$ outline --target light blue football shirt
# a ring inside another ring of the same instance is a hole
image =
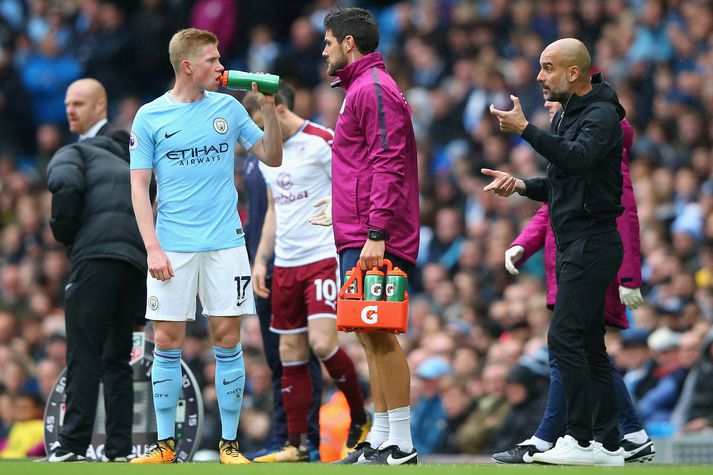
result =
[[[154,169],[158,190],[158,211],[156,230],[159,241],[164,251],[179,252],[199,252],[224,249],[245,245],[242,225],[237,210],[238,198],[234,183],[234,147],[238,140],[245,149],[249,149],[262,138],[263,132],[256,126],[243,106],[233,96],[207,91],[201,100],[191,103],[177,102],[170,97],[170,92],[141,107],[133,121],[130,143],[131,169]]]

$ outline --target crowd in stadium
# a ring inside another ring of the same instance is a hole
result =
[[[420,174],[421,240],[416,277],[412,281],[409,332],[401,336],[412,373],[411,405],[414,443],[420,453],[481,454],[506,450],[532,434],[544,409],[548,380],[546,332],[549,323],[543,253],[535,254],[514,277],[505,270],[504,253],[540,205],[523,197],[504,199],[482,191],[490,180],[479,173],[482,167],[505,170],[522,177],[542,176],[546,162],[516,135],[500,133],[487,108],[511,109],[511,93],[519,97],[528,120],[545,129],[549,120],[536,78],[541,50],[556,38],[577,37],[592,51],[593,68],[615,87],[635,133],[629,160],[640,225],[644,305],[629,313],[631,330],[607,332],[607,348],[623,377],[651,437],[713,430],[713,121],[713,82],[713,7],[709,0],[418,0],[395,2],[329,1],[300,2],[273,17],[252,2],[236,0],[3,0],[0,9],[0,437],[6,439],[12,426],[40,419],[44,401],[65,363],[63,297],[69,269],[65,248],[54,240],[49,228],[50,195],[46,188],[45,169],[55,150],[70,141],[63,104],[66,87],[79,77],[96,77],[106,86],[110,101],[110,121],[128,130],[139,106],[170,88],[171,71],[165,47],[176,29],[193,26],[216,32],[226,68],[275,73],[296,87],[295,113],[333,129],[342,101],[341,91],[330,88],[324,61],[322,19],[336,4],[367,7],[375,13],[381,29],[380,50],[413,110]],[[269,434],[271,400],[270,371],[263,358],[258,319],[244,319],[242,339],[248,377],[239,437],[243,451],[259,450]],[[202,318],[190,327],[183,355],[202,388],[206,411],[201,447],[213,450],[219,437],[216,402],[212,384],[214,360]],[[339,336],[365,381],[368,371],[363,351],[352,334]],[[242,154],[234,158],[242,220],[250,196],[242,191]],[[41,423],[27,428],[42,439]]]

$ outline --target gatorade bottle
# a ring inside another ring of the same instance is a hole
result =
[[[385,300],[392,302],[400,302],[404,301],[408,283],[407,274],[397,267],[394,267],[391,271],[387,273],[386,281]]]
[[[384,273],[374,267],[373,269],[367,272],[364,281],[364,300],[379,301],[383,300],[383,293]]]
[[[269,74],[259,74],[246,72],[235,70],[225,70],[220,79],[222,86],[229,89],[237,89],[250,91],[252,88],[252,83],[255,82],[258,87],[258,91],[265,94],[274,94],[278,91],[280,80],[280,76]]]
[[[353,295],[357,294],[357,281],[355,278],[355,280],[351,282],[347,288],[346,287],[345,293],[349,295]],[[348,270],[345,274],[345,282],[348,281],[352,274],[352,270]]]

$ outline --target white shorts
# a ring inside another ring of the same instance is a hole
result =
[[[197,293],[203,308],[202,313],[207,316],[239,316],[256,313],[251,278],[251,271],[245,246],[221,250],[191,253],[165,252],[174,270],[174,277],[166,281],[160,281],[147,275],[147,297],[146,318],[150,320],[169,321],[195,321]]]

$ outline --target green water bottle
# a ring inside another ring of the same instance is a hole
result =
[[[259,92],[272,95],[278,92],[280,81],[280,76],[269,74],[259,74],[246,72],[235,70],[225,70],[220,79],[222,86],[229,89],[252,90],[252,83],[256,82]]]
[[[383,293],[384,273],[374,267],[373,269],[367,272],[364,281],[364,300],[379,301],[383,300]]]
[[[407,274],[397,267],[395,267],[387,273],[385,289],[386,296],[384,300],[392,302],[400,302],[404,301],[408,285],[408,279]]]
[[[357,294],[357,279],[354,279],[345,290],[345,294],[349,295],[353,295]],[[349,270],[345,272],[345,282],[348,281],[352,274],[352,270]]]

